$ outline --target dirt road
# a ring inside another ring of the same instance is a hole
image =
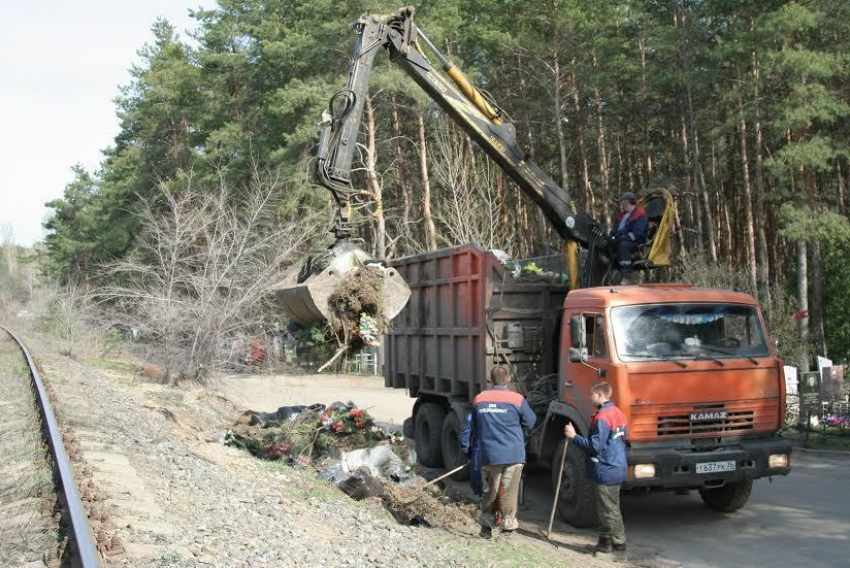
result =
[[[274,411],[281,406],[318,403],[328,404],[337,401],[352,401],[362,409],[366,409],[380,422],[391,425],[395,429],[400,429],[403,422],[411,413],[415,399],[408,397],[406,391],[385,388],[383,376],[319,375],[312,374],[261,376],[239,374],[216,379],[214,386],[230,399],[243,405],[247,409],[259,411]]]
[[[757,481],[749,504],[740,512],[728,515],[718,514],[704,507],[696,491],[686,496],[667,494],[625,497],[623,507],[630,544],[630,560],[644,566],[828,566],[845,565],[850,551],[850,461],[841,457],[828,457],[797,452],[793,458],[793,471],[790,477]],[[273,410],[282,405],[351,400],[363,407],[368,407],[377,420],[398,425],[410,414],[414,401],[403,391],[383,388],[383,379],[370,377],[300,375],[287,377],[257,378],[232,377],[224,379],[219,386],[230,396],[257,410]],[[535,538],[536,528],[546,526],[552,498],[547,471],[528,472],[525,502],[519,513],[528,537]],[[555,523],[555,538],[569,548],[578,549],[596,539],[592,531],[574,529],[564,523]]]

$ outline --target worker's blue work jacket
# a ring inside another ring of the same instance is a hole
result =
[[[588,478],[598,484],[607,485],[614,485],[622,483],[627,479],[626,438],[626,419],[620,409],[616,407],[612,401],[607,401],[599,407],[598,411],[591,418],[589,437],[578,435],[571,441],[586,453],[586,473]]]
[[[616,220],[609,236],[620,236],[622,241],[633,243],[635,245],[643,244],[647,241],[649,234],[649,222],[648,217],[642,207],[636,206],[632,211],[627,214],[621,211],[617,216]],[[624,215],[628,215],[623,230],[619,229]]]
[[[481,466],[525,463],[526,459],[525,444],[523,430],[533,428],[536,422],[536,418],[530,406],[523,396],[518,393],[508,390],[508,386],[495,386],[476,396],[472,403],[471,419],[465,427],[473,429],[481,452]],[[461,448],[469,455],[469,447]],[[462,433],[462,442],[469,436]]]

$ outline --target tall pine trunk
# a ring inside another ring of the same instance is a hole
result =
[[[423,230],[426,245],[429,251],[437,250],[436,231],[431,208],[431,189],[429,175],[427,150],[424,112],[420,110],[417,119],[419,147],[420,167],[420,179],[422,187],[422,200]]]
[[[742,170],[744,216],[745,248],[745,264],[748,268],[750,283],[755,293],[758,289],[757,265],[755,251],[755,235],[752,202],[752,193],[749,169],[749,162],[747,146],[747,127],[743,109],[743,100],[739,97],[738,102],[739,134],[741,168]]]
[[[796,244],[797,262],[797,293],[798,325],[800,344],[798,364],[801,372],[809,372],[809,328],[808,305],[807,247],[805,239],[799,239]]]
[[[405,231],[409,230],[412,209],[410,188],[408,182],[408,173],[402,143],[402,134],[401,123],[399,113],[399,107],[396,96],[393,92],[390,97],[391,109],[391,123],[393,131],[393,142],[394,156],[396,161],[395,165],[397,174],[397,187],[403,198],[402,223]]]

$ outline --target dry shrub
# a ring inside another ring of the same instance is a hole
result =
[[[385,492],[381,499],[383,505],[400,524],[408,525],[415,516],[419,515],[433,527],[454,529],[469,534],[478,534],[480,527],[477,520],[479,511],[476,503],[460,495],[445,493],[435,485],[422,489],[427,480],[417,477],[415,485],[401,485],[383,477],[379,480]]]

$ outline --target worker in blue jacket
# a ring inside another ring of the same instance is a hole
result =
[[[469,460],[470,468],[470,486],[476,496],[480,498],[483,496],[483,485],[481,473],[480,454],[480,448],[475,431],[471,428],[472,420],[472,413],[467,414],[466,424],[461,433],[461,446],[462,452],[466,455]]]
[[[509,389],[511,378],[509,370],[501,365],[491,370],[492,387],[480,393],[473,400],[471,418],[467,426],[477,439],[480,449],[483,491],[479,521],[486,531],[498,527],[503,531],[513,531],[519,527],[516,515],[521,473],[526,460],[524,430],[532,430],[537,420],[530,406],[523,396]]]
[[[616,251],[617,260],[619,265],[619,284],[630,284],[632,269],[632,252],[647,241],[649,234],[649,220],[643,208],[637,205],[637,196],[632,192],[626,192],[621,196],[620,203],[621,210],[609,235],[613,247]]]
[[[620,486],[627,478],[626,438],[627,428],[625,416],[611,400],[612,388],[608,382],[601,382],[591,388],[590,400],[598,409],[591,419],[588,437],[578,435],[571,422],[565,426],[565,436],[586,454],[586,471],[588,478],[596,484],[596,506],[600,525],[599,540],[592,550],[595,554],[615,554],[618,560],[626,560],[626,542],[625,531],[620,508]]]

